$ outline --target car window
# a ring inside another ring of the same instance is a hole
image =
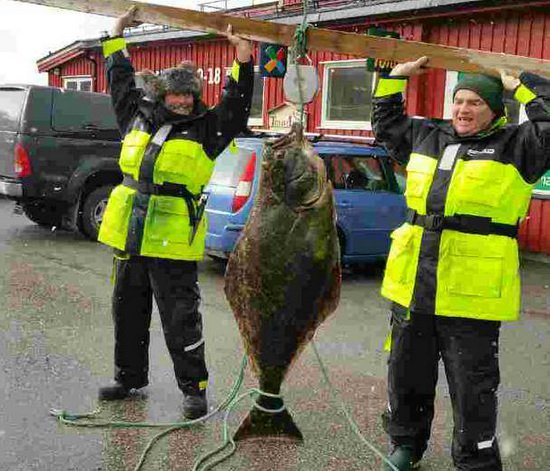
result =
[[[405,166],[401,165],[394,161],[393,166],[394,174],[401,193],[403,194],[405,192],[406,184],[406,171]]]
[[[20,118],[25,99],[26,90],[24,90],[13,88],[2,88],[0,91],[0,130],[7,131],[17,131],[19,127]]]
[[[333,154],[323,156],[326,164],[329,178],[332,182],[335,189],[374,191],[389,190],[389,185],[385,178],[379,161],[375,157],[362,155],[358,156],[342,154]]]
[[[59,91],[54,94],[54,99],[52,117],[52,127],[58,131],[71,131],[117,129],[117,124],[109,96],[97,93],[93,93],[70,91]]]
[[[210,180],[210,183],[218,185],[233,187],[237,187],[240,178],[253,152],[253,149],[228,146],[217,158],[213,174]]]

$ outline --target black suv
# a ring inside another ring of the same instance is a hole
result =
[[[40,225],[57,226],[71,230],[78,229],[88,237],[95,240],[109,193],[122,179],[118,163],[121,142],[109,96],[105,94],[64,90],[59,88],[30,85],[0,86],[0,194],[17,201],[28,218]]]

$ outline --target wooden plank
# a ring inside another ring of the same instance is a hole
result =
[[[502,68],[516,74],[526,70],[550,77],[550,61],[448,46],[364,35],[310,27],[307,32],[307,45],[309,49],[329,51],[336,53],[349,54],[359,57],[374,57],[401,62],[412,60],[425,55],[430,58],[429,67],[468,72],[478,72],[498,76],[498,70]],[[22,2],[108,16],[119,17],[134,4],[140,6],[136,17],[139,21],[216,34],[224,34],[228,24],[232,25],[235,33],[251,40],[262,42],[271,42],[288,46],[292,45],[296,26],[216,13],[205,13],[187,9],[122,0],[16,0]]]

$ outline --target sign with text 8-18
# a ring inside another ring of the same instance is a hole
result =
[[[550,199],[550,171],[548,171],[539,181],[536,185],[533,192],[536,197],[540,197],[543,199]]]

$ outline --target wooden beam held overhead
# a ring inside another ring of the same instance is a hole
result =
[[[307,31],[307,47],[311,50],[320,50],[353,55],[361,58],[372,57],[400,62],[414,60],[424,55],[430,58],[428,67],[467,72],[485,73],[490,75],[499,76],[499,69],[504,69],[517,75],[524,70],[550,77],[550,61],[546,60],[427,43],[388,38],[310,27]],[[166,25],[187,30],[191,30],[224,35],[228,24],[232,24],[234,33],[254,41],[275,43],[289,46],[293,45],[296,26],[211,12],[206,13],[194,10],[123,0],[16,0],[21,2],[113,17],[119,17],[135,4],[140,7],[136,16],[139,21],[153,24]]]

